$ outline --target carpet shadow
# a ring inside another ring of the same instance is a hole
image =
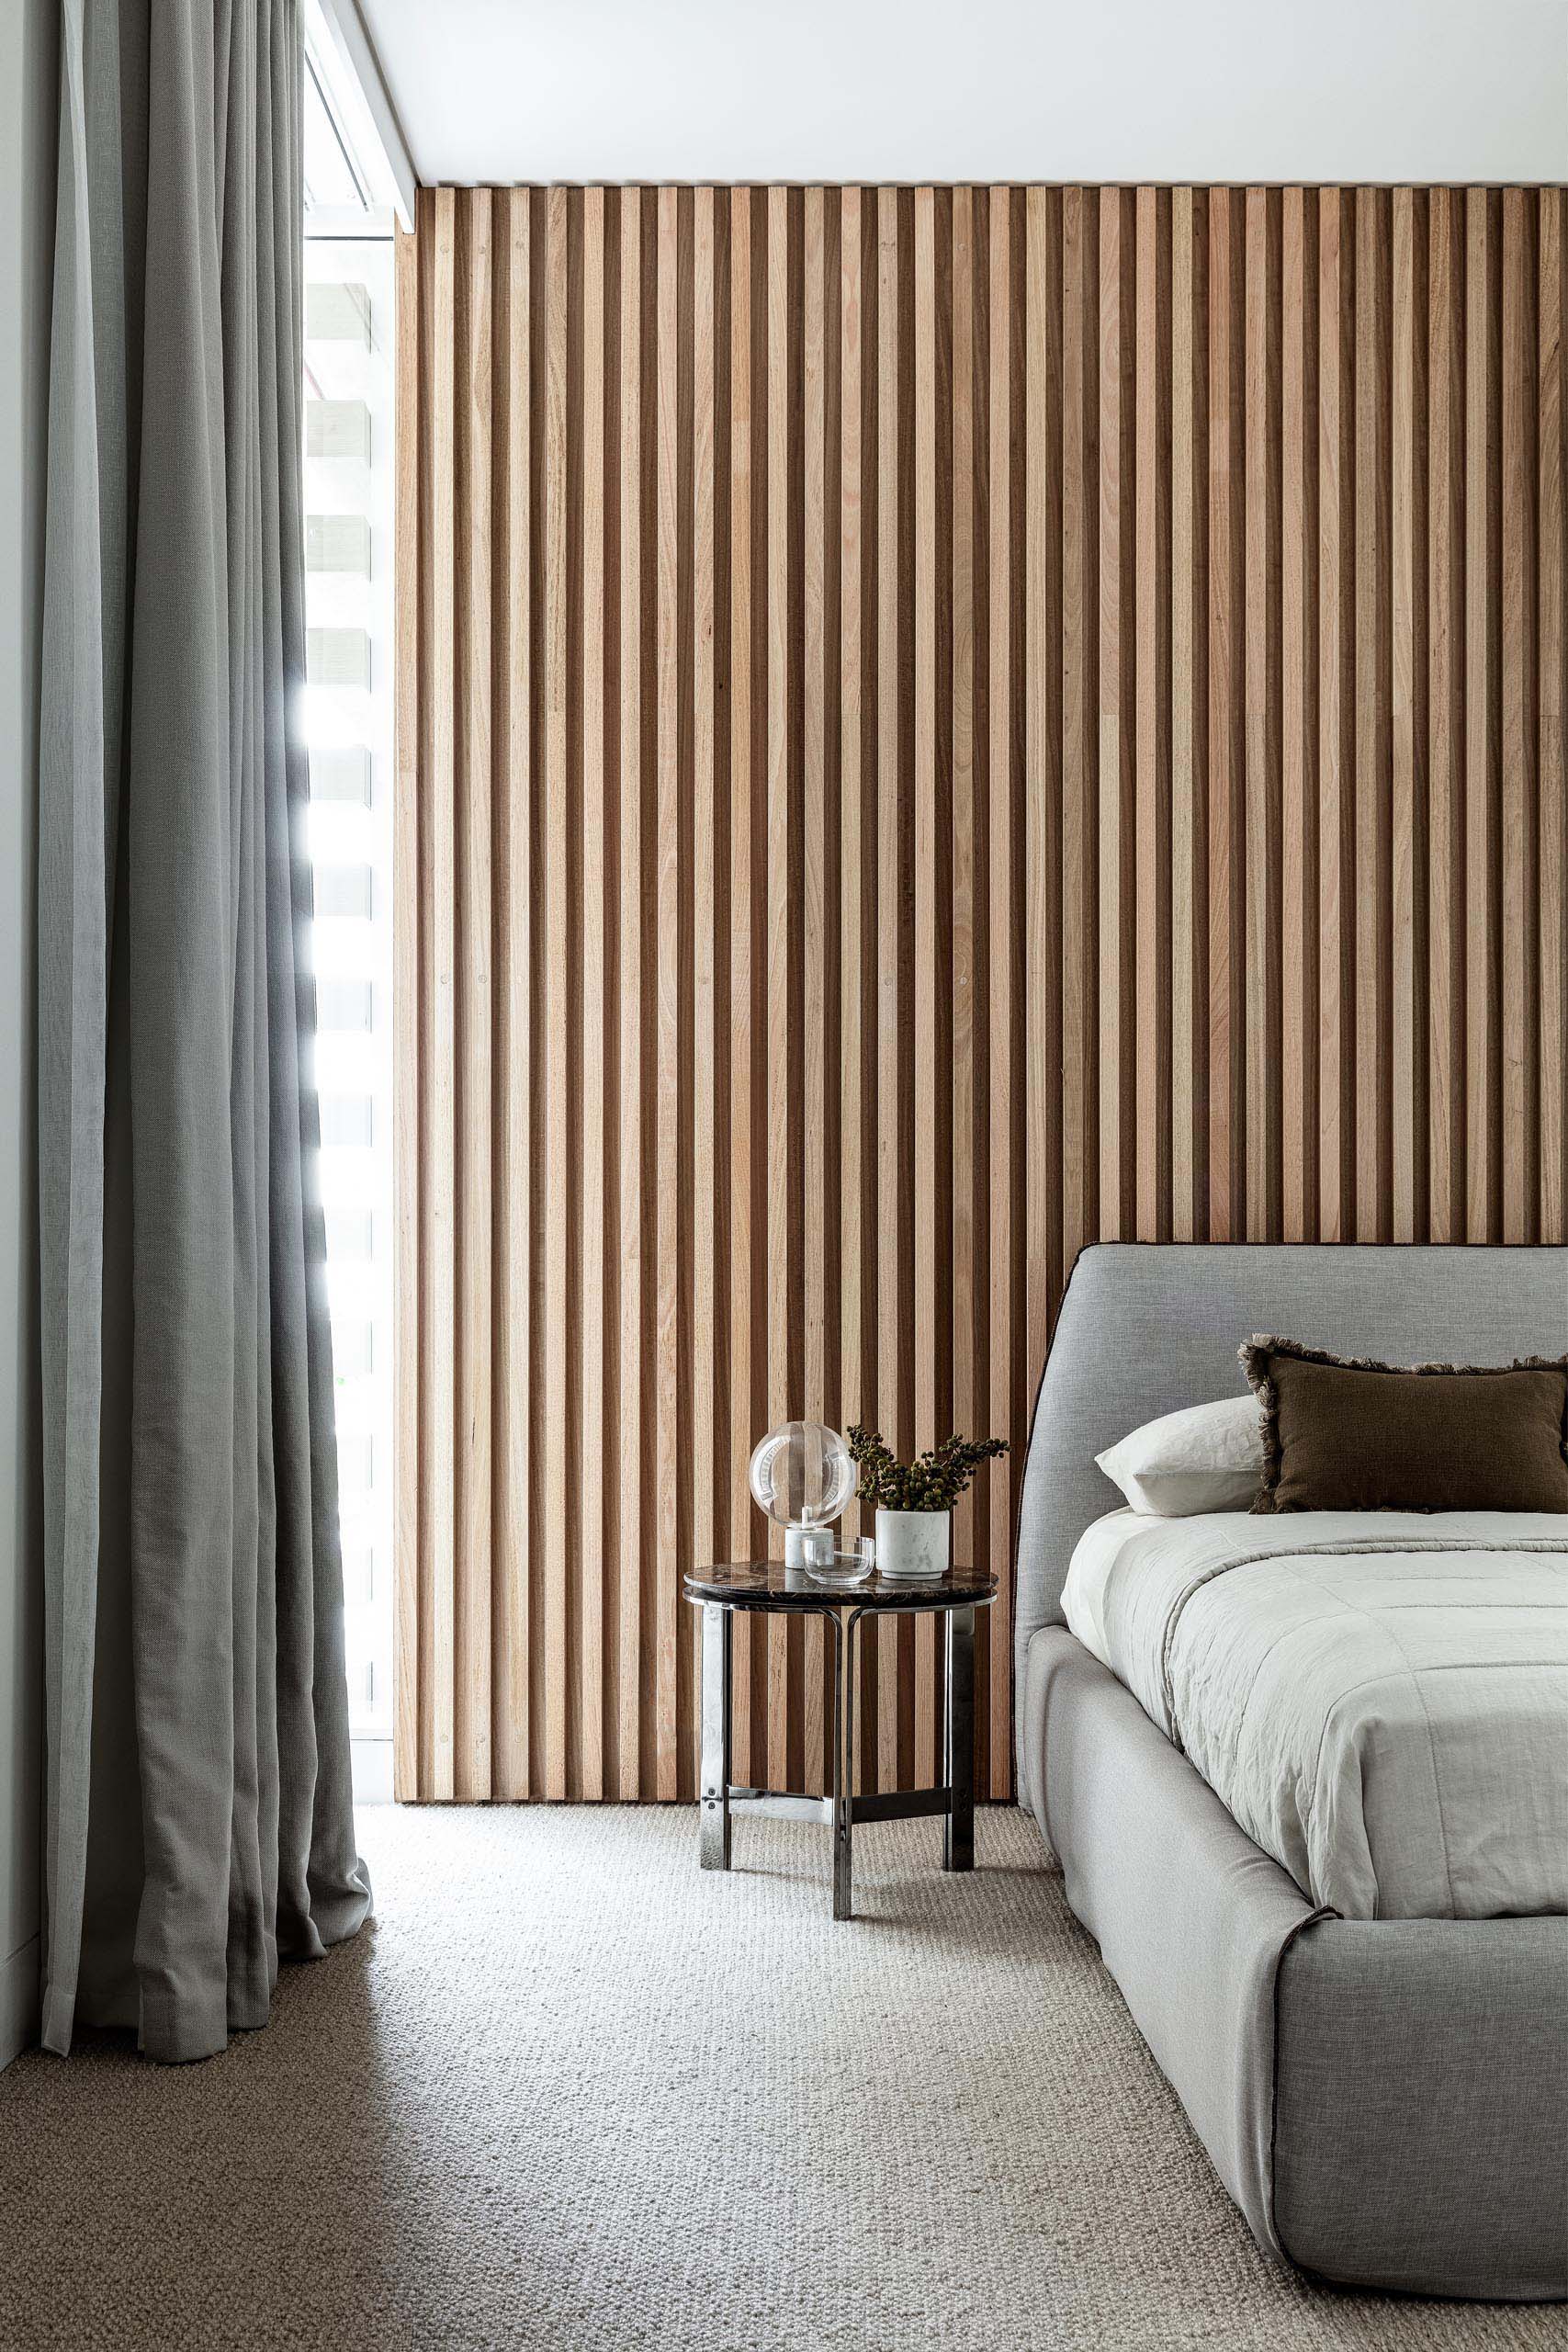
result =
[[[0,2081],[0,2343],[38,2347],[155,2344],[173,2352],[241,2343],[294,2340],[371,2344],[399,2352],[423,2340],[405,2285],[408,2239],[420,2202],[397,2143],[398,2092],[386,2061],[376,1993],[377,1930],[372,1922],[318,1961],[284,1963],[266,2028],[233,2036],[225,2052],[188,2066],[161,2066],[141,2057],[130,2032],[85,2032],[67,2060],[36,2052],[18,2059]],[[68,2262],[43,2263],[48,2247],[69,2251]]]

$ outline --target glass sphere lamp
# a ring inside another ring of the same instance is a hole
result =
[[[855,1486],[855,1466],[843,1436],[823,1424],[793,1419],[768,1433],[754,1449],[750,1466],[750,1491],[760,1508],[785,1530],[785,1564],[805,1568],[831,1567],[835,1549],[831,1528],[848,1504]]]

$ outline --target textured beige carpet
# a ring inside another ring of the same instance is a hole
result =
[[[361,1838],[377,1881],[378,1924],[321,1965],[287,1972],[271,2028],[200,2067],[164,2071],[102,2042],[63,2063],[32,2054],[0,2076],[0,2344],[12,2347],[543,2347],[749,2352],[766,2346],[940,2346],[950,2352],[1032,2352],[1032,2347],[1563,2346],[1562,2310],[1425,2304],[1315,2291],[1265,2265],[1224,2194],[1021,1815],[983,1815],[973,1878],[943,1878],[933,1824],[868,1828],[860,1840],[859,1919],[836,1928],[827,1915],[825,1838],[796,1825],[738,1825],[732,1876],[698,1874],[692,1813],[649,1810],[367,1812]]]

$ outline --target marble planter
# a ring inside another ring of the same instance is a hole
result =
[[[952,1515],[946,1511],[898,1510],[877,1509],[875,1531],[875,1563],[877,1575],[909,1580],[941,1578],[949,1569]]]

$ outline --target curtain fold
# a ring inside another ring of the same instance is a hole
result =
[[[319,1127],[306,1048],[315,1012],[305,941],[311,899],[301,831],[308,783],[296,722],[304,647],[300,442],[300,34],[296,0],[65,0],[48,502],[39,849],[39,1101],[46,1530],[47,1905],[44,2041],[66,2051],[74,2021],[134,2025],[152,2056],[195,2059],[265,2019],[280,1955],[314,1956],[361,1924],[370,1890],[354,1847],[323,1225],[313,1175]]]

